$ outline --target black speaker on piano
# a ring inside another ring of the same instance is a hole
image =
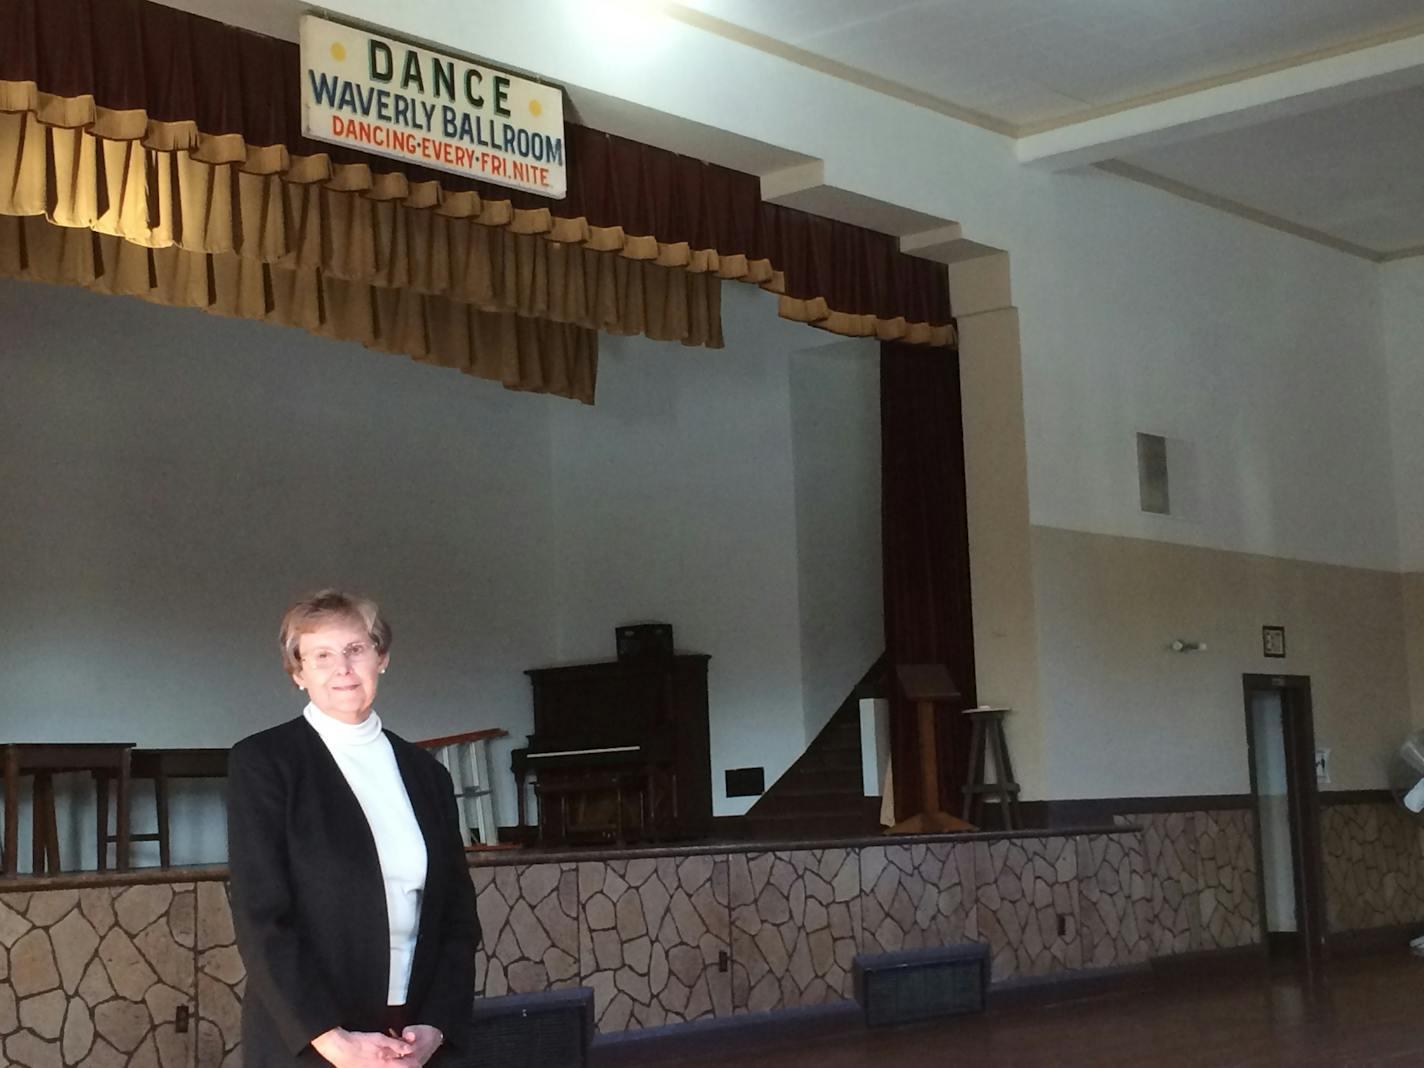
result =
[[[469,1043],[470,1057],[459,1062],[461,1068],[480,1068],[583,1068],[587,1065],[590,1046],[594,1034],[593,991],[586,986],[499,997],[477,998],[474,1003]]]
[[[656,622],[648,622],[615,627],[617,658],[621,661],[672,658],[674,651],[672,624]]]

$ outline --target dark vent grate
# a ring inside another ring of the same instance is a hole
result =
[[[868,1027],[889,1026],[940,1017],[982,1011],[989,978],[988,946],[969,944],[876,955],[856,956],[853,966],[857,1001],[863,1006]]]
[[[472,1058],[460,1064],[462,1068],[521,1068],[582,1068],[586,1065],[593,1029],[591,988],[576,988],[526,995],[477,999],[474,1008],[469,1046]]]

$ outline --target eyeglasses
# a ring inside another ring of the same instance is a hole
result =
[[[362,665],[374,660],[377,654],[373,643],[357,641],[349,644],[339,650],[328,648],[320,648],[299,657],[303,664],[318,670],[331,670],[343,664]]]

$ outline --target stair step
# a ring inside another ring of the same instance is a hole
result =
[[[879,810],[879,798],[867,799],[859,793],[837,792],[809,793],[787,796],[767,795],[750,816],[794,814],[819,815],[861,811],[868,807]],[[867,806],[867,800],[873,803]]]
[[[812,749],[803,754],[792,767],[792,770],[803,770],[824,768],[858,772],[861,766],[861,753],[858,747],[854,749],[837,750],[833,749]]]
[[[862,785],[858,780],[852,784],[829,783],[818,779],[810,781],[790,783],[783,789],[779,783],[778,788],[770,793],[777,798],[806,798],[845,797],[859,799],[864,797]]]
[[[787,815],[783,817],[746,817],[745,833],[752,839],[793,839],[835,838],[850,835],[873,835],[880,832],[878,812],[851,815],[823,816]]]

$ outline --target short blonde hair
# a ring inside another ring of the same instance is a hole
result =
[[[392,630],[375,601],[369,598],[336,589],[323,589],[298,600],[287,609],[281,620],[279,639],[284,669],[292,676],[301,668],[298,650],[300,637],[336,620],[356,623],[366,630],[378,654],[384,656],[391,646]]]

